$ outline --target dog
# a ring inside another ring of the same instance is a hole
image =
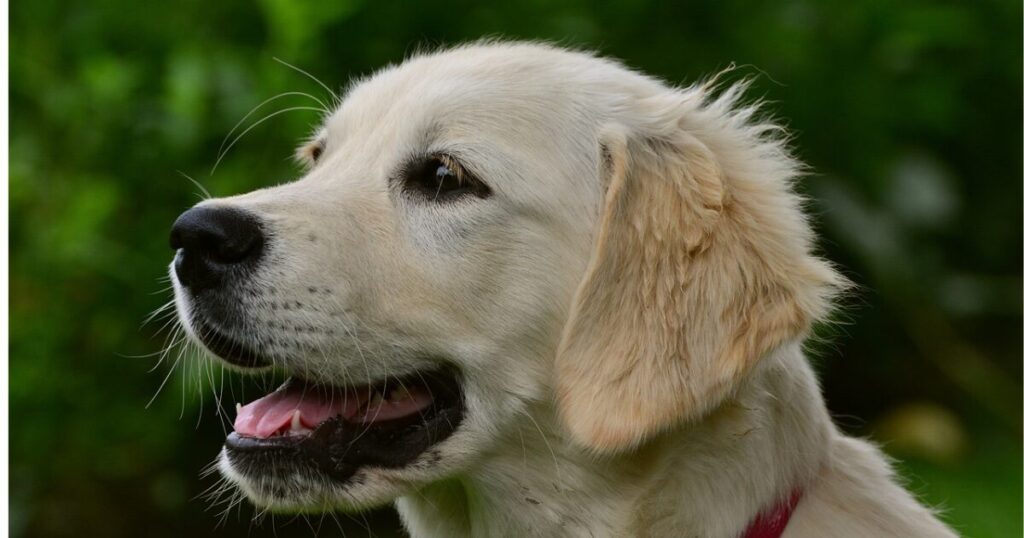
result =
[[[868,442],[844,436],[832,422],[801,346],[815,322],[826,320],[847,282],[831,264],[814,254],[813,233],[792,186],[804,168],[790,154],[785,133],[742,100],[744,84],[673,87],[596,55],[542,44],[490,41],[417,55],[355,84],[298,153],[308,169],[297,181],[236,196],[203,201],[180,216],[170,233],[175,258],[170,270],[179,318],[192,340],[240,371],[284,370],[292,376],[280,389],[237,408],[238,416],[218,460],[219,471],[256,505],[280,512],[357,511],[393,502],[412,536],[931,537],[955,535],[900,485],[883,453]]]

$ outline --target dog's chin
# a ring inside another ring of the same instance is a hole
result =
[[[221,475],[238,489],[256,507],[275,513],[302,513],[313,514],[333,511],[359,512],[384,506],[428,483],[442,479],[451,472],[441,469],[435,462],[428,473],[416,471],[417,479],[410,480],[404,477],[402,470],[367,467],[361,469],[351,478],[342,482],[335,481],[316,471],[298,470],[289,475],[275,474],[246,474],[241,472],[225,446],[219,456],[217,465]]]

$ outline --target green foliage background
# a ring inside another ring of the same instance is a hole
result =
[[[11,535],[17,536],[202,536],[310,535],[321,520],[250,522],[251,509],[233,510],[224,522],[196,496],[214,480],[199,478],[199,470],[216,455],[224,433],[211,408],[209,384],[172,375],[162,393],[146,408],[168,370],[167,363],[150,372],[160,346],[159,322],[139,328],[143,318],[170,297],[159,280],[171,258],[166,235],[176,215],[197,200],[195,187],[178,172],[193,176],[215,195],[226,195],[295,178],[290,151],[319,118],[307,111],[282,114],[253,129],[209,176],[221,140],[254,105],[283,91],[304,91],[324,96],[322,88],[271,59],[276,56],[312,72],[334,88],[421,48],[491,36],[552,40],[591,47],[674,82],[691,82],[736,63],[728,77],[759,76],[751,96],[768,98],[794,134],[799,153],[816,171],[804,182],[828,253],[861,288],[840,325],[815,352],[829,406],[847,431],[885,441],[916,493],[947,510],[945,518],[969,537],[1021,535],[1022,62],[1021,3],[1011,0],[864,2],[789,0],[776,2],[538,1],[514,4],[286,0],[174,2],[16,0],[10,5],[11,127]],[[379,535],[394,534],[394,515],[386,510],[367,516]],[[349,537],[367,534],[363,517],[335,516]],[[308,104],[297,97],[278,101],[267,111]],[[193,365],[191,377],[202,380],[204,371]]]

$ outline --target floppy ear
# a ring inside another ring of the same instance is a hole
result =
[[[691,118],[672,116],[646,134],[618,126],[608,127],[601,136],[602,172],[607,188],[589,265],[574,297],[556,357],[557,396],[563,421],[577,442],[597,452],[630,449],[657,432],[699,417],[720,404],[761,357],[783,342],[804,336],[813,320],[826,314],[831,295],[842,285],[842,277],[811,253],[811,232],[788,185],[799,166],[787,157],[782,143],[764,137],[764,127],[743,125],[741,112],[731,112],[719,101],[692,107],[660,107]],[[715,150],[688,131],[687,122],[717,144]]]

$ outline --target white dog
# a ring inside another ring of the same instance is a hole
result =
[[[412,536],[635,536],[940,537],[954,534],[898,484],[886,459],[873,445],[844,436],[831,421],[801,346],[812,324],[826,316],[845,279],[812,252],[813,235],[791,186],[802,167],[788,155],[780,129],[757,119],[756,109],[739,105],[741,86],[714,93],[707,84],[679,89],[592,55],[535,44],[482,43],[415,57],[355,85],[301,152],[310,169],[296,182],[229,198],[205,201],[179,217],[170,239],[177,253],[172,269],[179,316],[192,337],[214,354],[244,370],[277,367],[294,377],[277,391],[241,407],[220,459],[220,471],[256,504],[280,511],[359,510],[394,501]]]

